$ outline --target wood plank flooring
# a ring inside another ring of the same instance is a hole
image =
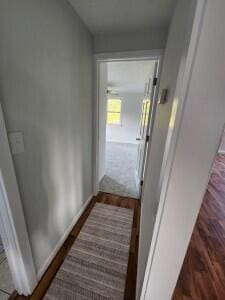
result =
[[[69,250],[74,242],[93,207],[96,202],[114,205],[119,207],[130,208],[134,208],[134,218],[132,230],[130,251],[129,256],[127,276],[124,300],[134,300],[135,298],[137,267],[138,249],[139,231],[140,207],[138,202],[136,199],[119,196],[100,192],[98,196],[93,198],[91,202],[86,209],[73,229],[65,242],[61,248],[50,266],[40,281],[38,285],[31,296],[29,297],[20,296],[15,292],[11,295],[10,299],[24,300],[25,299],[37,300],[42,299],[44,295],[51,283],[54,277],[65,258]]]
[[[181,271],[172,300],[225,300],[225,155],[218,154],[214,163],[210,180],[199,214],[192,236]]]

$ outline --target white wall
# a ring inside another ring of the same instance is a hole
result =
[[[175,124],[178,134],[177,138],[173,139],[174,148],[169,180],[163,196],[164,206],[153,257],[147,291],[145,299],[163,300],[167,300],[171,299],[172,295],[183,261],[203,198],[207,186],[212,165],[220,143],[220,139],[223,133],[225,118],[225,100],[224,102],[225,88],[224,82],[225,74],[225,62],[224,58],[225,48],[225,33],[223,24],[225,19],[225,4],[224,0],[216,0],[212,1],[207,1],[205,14],[203,19],[201,32],[199,38],[199,42],[191,71],[191,77],[187,91],[181,94],[185,100],[185,104],[181,114],[182,118],[180,124]],[[199,4],[204,1],[198,1]]]
[[[225,133],[224,131],[221,142],[219,149],[219,153],[225,153]]]
[[[137,288],[138,294],[140,297],[141,288],[143,281],[153,232],[158,206],[158,201],[157,196],[160,174],[168,131],[171,113],[179,71],[186,48],[189,42],[187,38],[188,31],[189,19],[192,19],[193,15],[193,1],[180,0],[175,10],[169,33],[167,44],[165,51],[160,82],[159,95],[162,88],[168,88],[169,90],[168,102],[163,105],[158,105],[156,113],[155,121],[150,151],[147,163],[147,168],[143,191],[141,215],[140,238],[138,269],[138,275]],[[150,299],[155,299],[154,297]]]
[[[105,174],[105,157],[106,137],[106,127],[107,107],[107,82],[108,64],[103,62],[99,64],[99,172],[98,176],[99,183]]]
[[[92,193],[92,38],[80,19],[73,10],[66,0],[47,0],[43,1],[31,0],[0,0],[0,38],[1,42],[0,53],[0,95],[3,100],[3,109],[5,114],[7,130],[12,131],[21,130],[24,136],[25,152],[14,156],[14,161],[33,255],[37,271],[41,269],[49,256],[84,203]]]
[[[113,52],[122,51],[148,50],[153,49],[163,49],[165,48],[168,32],[164,30],[156,30],[148,31],[150,30],[127,33],[105,34],[100,34],[95,36],[94,41],[94,52],[97,53]]]
[[[122,101],[122,111],[121,118],[122,122],[121,125],[115,125],[107,124],[106,135],[106,139],[107,141],[123,143],[130,143],[137,144],[136,138],[139,137],[140,120],[142,103],[143,98],[143,94],[135,94],[131,93],[127,94],[120,94]]]

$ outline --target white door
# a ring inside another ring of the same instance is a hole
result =
[[[149,145],[151,134],[152,128],[153,128],[156,104],[155,93],[157,81],[157,77],[158,69],[159,62],[156,60],[154,68],[154,73],[152,78],[149,78],[149,82],[146,85],[144,98],[142,102],[142,107],[140,119],[140,124],[139,137],[135,138],[139,142],[138,145],[137,161],[136,168],[136,183],[140,196],[141,194],[141,188],[143,184],[145,171],[146,156]]]

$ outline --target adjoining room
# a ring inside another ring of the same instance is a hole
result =
[[[110,62],[102,63],[100,70],[100,89],[99,112],[100,128],[100,141],[101,149],[99,157],[100,165],[99,179],[101,191],[127,197],[139,198],[141,182],[143,178],[143,170],[145,151],[145,139],[149,124],[150,102],[152,88],[155,68],[155,60],[147,60],[145,61],[132,61]]]
[[[209,181],[192,235],[191,239],[177,283],[172,300],[179,300],[188,297],[188,299],[211,299],[225,299],[225,238],[224,240],[225,232],[225,147],[225,132],[224,132],[218,152],[216,155],[211,171],[211,175]]]

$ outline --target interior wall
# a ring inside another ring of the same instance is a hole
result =
[[[107,96],[108,98],[107,91],[107,84],[108,64],[103,62],[99,64],[99,175],[99,179],[98,177],[99,183],[105,174],[105,158],[106,138],[106,128],[107,108]]]
[[[219,149],[219,153],[224,153],[225,155],[225,133],[224,131],[221,142]]]
[[[142,102],[143,98],[143,94],[139,93],[133,94],[135,93],[126,93],[124,94],[122,93],[120,94],[122,102],[121,124],[117,125],[107,124],[106,135],[106,140],[110,142],[127,143],[137,144],[136,138],[139,137],[140,122]]]
[[[181,66],[185,61],[186,49],[189,43],[189,37],[191,29],[190,24],[193,17],[194,9],[193,9],[195,1],[190,1],[180,0],[177,4],[172,21],[170,29],[164,57],[160,81],[159,94],[163,88],[168,88],[169,92],[166,104],[160,104],[157,108],[153,132],[150,151],[148,159],[143,190],[141,214],[140,236],[139,251],[137,292],[140,297],[141,288],[143,281],[154,227],[158,205],[158,187],[165,148],[169,126],[172,107],[175,97],[175,92],[179,71]]]
[[[25,151],[14,156],[15,167],[32,251],[37,271],[41,269],[84,203],[92,193],[92,37],[67,1],[61,0],[47,0],[43,1],[29,0],[0,0],[0,96],[2,103],[8,131],[22,131],[25,145]]]
[[[157,29],[151,31],[147,30],[146,31],[130,32],[119,33],[113,34],[100,34],[95,36],[94,41],[94,53],[116,52],[129,51],[144,50],[159,49],[164,49],[166,44],[168,33],[168,29],[155,30]]]

